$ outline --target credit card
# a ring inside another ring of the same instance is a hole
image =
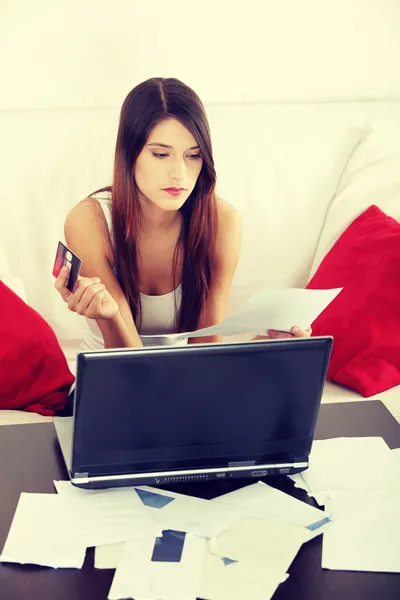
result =
[[[81,259],[64,244],[60,241],[58,244],[52,275],[57,278],[63,266],[67,266],[69,270],[69,273],[66,280],[66,286],[69,291],[73,293],[75,289],[81,267]]]

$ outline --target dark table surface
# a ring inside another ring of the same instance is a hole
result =
[[[0,549],[4,545],[21,492],[38,493],[54,493],[53,480],[67,479],[67,474],[52,423],[0,426]],[[370,573],[322,570],[321,565],[322,540],[320,535],[303,546],[289,570],[290,578],[279,586],[273,600],[400,600],[400,574]],[[103,600],[107,598],[114,570],[94,570],[94,551],[90,548],[82,570],[68,569],[55,569],[24,565],[0,564],[0,600]],[[400,447],[400,426],[380,401],[325,404],[321,406],[315,439],[343,436],[382,436],[391,448]],[[206,498],[211,498],[248,484],[249,479],[233,482],[218,481],[210,483],[182,484],[165,488]],[[286,478],[276,477],[263,480],[305,502],[314,503],[303,491],[294,488],[293,483]],[[36,519],[45,519],[46,515],[37,514]]]

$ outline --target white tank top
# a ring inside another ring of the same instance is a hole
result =
[[[183,340],[177,341],[164,336],[168,334],[176,332],[176,323],[181,304],[181,284],[175,290],[167,294],[157,296],[140,294],[142,313],[142,320],[141,327],[139,332],[143,345],[147,346],[156,345],[183,345],[187,344],[187,340]],[[104,348],[104,340],[100,329],[95,319],[86,319],[84,335],[81,346],[81,350],[91,350]],[[110,234],[110,239],[114,246],[112,231],[111,206],[111,192],[103,192],[98,196],[93,196],[99,203],[103,210],[106,221]],[[113,269],[116,272],[115,266]]]

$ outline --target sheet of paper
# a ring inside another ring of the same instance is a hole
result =
[[[216,537],[210,540],[209,547],[210,552],[221,557],[226,557],[240,562],[244,561],[259,565],[261,570],[265,565],[274,572],[286,573],[302,545],[309,540],[308,532],[304,527],[280,521],[242,518]]]
[[[272,519],[308,528],[308,534],[310,539],[322,533],[329,524],[330,520],[326,513],[262,482],[257,482],[216,498],[211,501],[214,503],[222,503],[227,505],[244,509],[247,517],[254,519]]]
[[[389,448],[382,437],[366,437],[350,438],[343,437],[339,438],[332,438],[324,440],[314,440],[309,459],[313,465],[313,469],[322,469],[331,462],[337,463],[339,459],[347,460],[349,455],[359,452],[375,453],[386,452]],[[318,489],[311,490],[303,476],[307,471],[289,476],[298,488],[307,492],[309,496],[313,496],[320,506],[324,506],[329,498],[329,490],[322,491]]]
[[[399,496],[379,492],[361,493],[336,491],[331,494],[327,507],[334,519],[331,528],[323,535],[322,567],[328,569],[359,571],[392,572],[400,573],[400,524],[399,511],[400,501]]]
[[[74,516],[69,510],[68,503],[56,494],[32,494],[22,493],[20,497],[5,545],[0,560],[4,562],[9,562],[25,564],[33,564],[56,568],[82,568],[87,546],[77,534]]]
[[[317,457],[334,454],[337,455],[346,454],[357,451],[371,452],[377,452],[390,450],[388,446],[382,437],[376,436],[370,437],[337,437],[320,440],[314,440],[310,454],[310,457]]]
[[[268,600],[272,598],[279,585],[287,579],[288,575],[280,572],[275,572],[267,567],[260,569],[258,565],[246,561],[240,562],[229,562],[206,551],[201,581],[197,593],[197,597],[207,600],[241,600],[245,599],[258,600]]]
[[[311,497],[315,499],[319,506],[324,507],[329,499],[329,492],[325,491],[326,492],[314,491],[313,494],[304,480],[302,473],[297,473],[289,476],[293,481],[296,487],[303,490]]]
[[[260,291],[252,296],[222,322],[216,325],[190,332],[184,332],[177,334],[170,334],[169,338],[177,338],[182,339],[190,337],[198,337],[214,335],[238,335],[250,333],[259,334],[265,334],[269,328],[289,332],[293,325],[298,325],[307,328],[335,298],[343,288],[323,290],[316,290],[292,288],[268,288]]]
[[[213,537],[231,525],[232,523],[245,514],[245,510],[241,507],[228,506],[219,505],[211,501],[146,486],[139,486],[138,490],[144,490],[175,499],[160,508],[155,508],[151,506],[146,506],[152,519],[158,524],[161,529],[171,529],[183,531],[205,537]]]
[[[70,482],[60,481],[54,483],[59,496],[68,502],[69,510],[74,511],[76,523],[79,527],[79,535],[88,547],[93,546],[99,546],[160,535],[161,529],[151,517],[133,488],[121,488],[98,490],[86,490],[75,487]]]
[[[335,438],[337,439],[315,441],[309,458],[309,468],[301,473],[302,479],[310,494],[317,497],[318,501],[326,499],[332,490],[358,491],[362,492],[375,491],[385,491],[389,493],[400,494],[400,477],[393,476],[395,471],[399,472],[399,466],[396,466],[395,454],[391,451],[381,438]]]
[[[124,545],[118,566],[116,570],[108,598],[112,600],[131,598],[138,600],[150,599],[159,600],[196,600],[196,594],[200,581],[206,544],[205,539],[189,534],[179,534],[179,532],[170,532],[165,545],[155,540],[146,540],[136,543],[128,543]],[[183,537],[183,547],[180,546]]]
[[[97,546],[95,549],[94,565],[96,569],[116,569],[118,565],[119,561],[121,557],[123,547],[123,543],[118,543],[116,544],[109,544],[101,546]]]

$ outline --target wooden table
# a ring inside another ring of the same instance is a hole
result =
[[[52,423],[0,426],[0,548],[4,545],[15,510],[21,492],[54,493],[53,480],[68,478]],[[322,542],[320,536],[302,547],[289,571],[290,578],[278,588],[273,600],[394,600],[400,597],[400,574],[349,572],[322,570],[321,565]],[[5,564],[0,564],[0,600],[102,600],[107,598],[114,572],[110,570],[95,570],[93,566],[94,552],[90,548],[82,570],[56,570],[42,567]],[[326,404],[321,406],[315,439],[342,436],[382,436],[391,448],[400,447],[400,426],[380,401],[363,401],[348,403]],[[211,498],[248,484],[249,479],[235,482],[222,481],[200,484],[182,484],[170,489],[207,498]],[[285,478],[271,478],[264,481],[302,500],[313,503],[304,492],[293,487],[292,482]],[[36,519],[46,519],[46,514],[37,514]]]

